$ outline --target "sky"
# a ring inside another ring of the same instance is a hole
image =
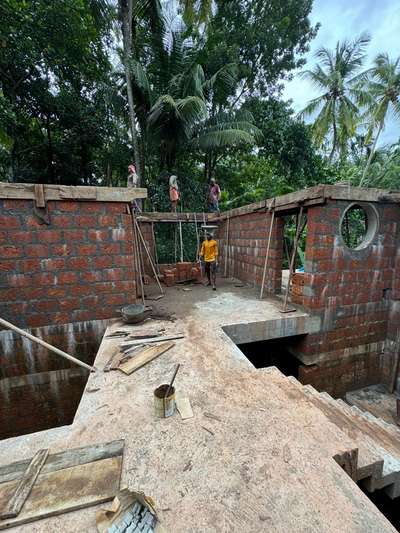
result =
[[[316,37],[311,43],[310,52],[306,55],[307,63],[303,68],[310,69],[315,62],[314,55],[316,50],[320,47],[334,48],[338,40],[353,39],[365,31],[371,35],[371,42],[367,50],[367,57],[366,68],[368,67],[376,55],[381,52],[386,52],[393,58],[400,55],[400,0],[314,0],[314,5],[309,18],[314,26],[318,21],[321,25]],[[292,99],[292,105],[296,112],[301,110],[311,98],[319,95],[307,80],[302,80],[299,76],[295,76],[293,80],[286,83],[284,91],[284,99]],[[390,144],[398,140],[400,136],[400,123],[390,116],[385,129],[381,135],[381,145]]]

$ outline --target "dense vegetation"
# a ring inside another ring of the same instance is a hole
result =
[[[370,70],[365,71],[365,52],[369,36],[338,44],[335,50],[319,49],[315,68],[302,72],[322,93],[311,102],[300,117],[295,115],[289,103],[282,100],[282,83],[305,65],[304,56],[318,29],[309,23],[312,0],[247,0],[239,1],[223,0],[51,0],[3,0],[0,10],[0,177],[2,181],[78,184],[125,185],[128,163],[135,162],[142,185],[150,189],[149,209],[168,209],[167,175],[177,173],[182,192],[182,209],[203,209],[205,185],[214,176],[223,188],[223,207],[232,207],[318,183],[348,179],[354,184],[397,188],[400,165],[400,144],[379,148],[378,141],[390,112],[400,118],[400,61],[381,53]],[[311,116],[310,125],[302,121],[307,114]]]

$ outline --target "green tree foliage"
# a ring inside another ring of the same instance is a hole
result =
[[[347,154],[348,142],[355,135],[359,111],[351,97],[351,90],[359,79],[360,70],[365,59],[365,51],[370,39],[369,35],[363,34],[353,41],[345,41],[337,43],[335,50],[330,50],[324,47],[320,48],[316,53],[318,63],[310,70],[303,71],[302,75],[311,82],[313,86],[322,92],[319,96],[310,101],[300,115],[304,116],[317,114],[313,124],[313,133],[318,146],[327,142],[331,145],[330,160],[337,153],[343,160]]]

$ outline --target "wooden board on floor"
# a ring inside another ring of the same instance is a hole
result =
[[[193,413],[190,402],[189,398],[179,398],[179,396],[176,400],[176,406],[182,419],[186,419],[191,418],[193,417]]]
[[[174,346],[176,344],[173,342],[163,342],[163,343],[146,348],[138,354],[133,356],[132,358],[125,362],[119,365],[119,369],[126,374],[130,374],[146,364],[159,356]]]
[[[104,444],[84,447],[50,455],[38,476],[35,483],[18,516],[10,519],[0,520],[0,530],[27,523],[44,518],[112,500],[119,489],[122,465],[122,458],[124,442],[120,440]],[[31,460],[27,460],[0,467],[0,510],[5,509],[13,495]]]

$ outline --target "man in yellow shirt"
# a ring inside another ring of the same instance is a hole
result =
[[[214,240],[211,234],[207,232],[206,240],[203,241],[200,253],[200,257],[202,257],[205,263],[205,270],[208,280],[207,286],[212,286],[214,291],[216,288],[216,276],[218,253],[218,245],[216,240]]]

